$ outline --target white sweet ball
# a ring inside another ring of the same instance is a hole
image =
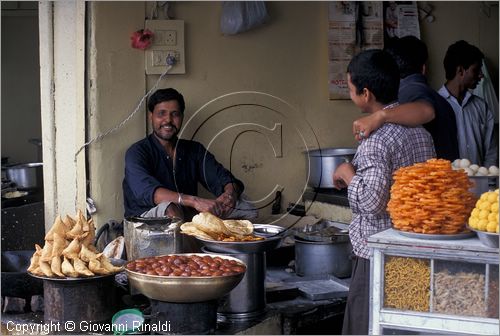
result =
[[[499,175],[499,168],[497,166],[491,165],[493,166],[490,166],[488,170],[491,175],[497,175],[495,176]]]
[[[471,162],[467,159],[461,159],[460,163],[460,167],[462,168],[466,168],[470,166]]]
[[[461,160],[459,159],[457,159],[453,161],[452,166],[452,167],[456,168],[460,168],[460,164]]]
[[[473,164],[468,167],[475,172],[477,172],[479,168],[480,167],[476,164]]]
[[[475,174],[475,172],[471,169],[467,167],[466,168],[462,168],[467,174],[469,176],[474,176]]]
[[[481,176],[485,176],[488,175],[489,172],[487,168],[485,167],[479,167],[478,172],[477,170],[476,175],[481,174]]]

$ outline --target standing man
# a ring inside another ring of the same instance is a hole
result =
[[[432,136],[437,157],[451,161],[459,158],[456,121],[455,115],[453,110],[449,103],[427,84],[426,75],[426,64],[428,57],[427,45],[415,36],[406,36],[399,39],[395,39],[385,50],[392,56],[398,65],[401,80],[399,85],[398,100],[400,104],[419,101],[428,103],[433,107],[435,114],[434,119],[429,122],[423,124],[423,126]]]
[[[453,161],[459,157],[456,120],[454,112],[449,103],[428,85],[425,77],[428,54],[426,44],[414,36],[407,36],[393,39],[386,50],[394,59],[398,66],[401,78],[398,95],[400,105],[395,108],[378,111],[370,115],[357,119],[353,124],[353,129],[355,136],[359,141],[358,131],[363,131],[363,136],[368,137],[372,131],[376,130],[385,123],[389,122],[411,127],[423,125],[432,136],[437,157]]]
[[[443,61],[445,70],[446,82],[438,91],[441,96],[445,98],[452,107],[456,116],[460,157],[468,159],[473,163],[487,167],[498,164],[498,140],[494,136],[494,117],[485,100],[471,93],[471,90],[475,88],[483,76],[481,69],[482,62],[484,55],[478,48],[460,39],[449,47]]]
[[[354,216],[349,227],[349,234],[355,256],[344,318],[343,334],[351,334],[364,335],[368,334],[369,314],[370,258],[372,253],[367,246],[367,237],[391,227],[391,221],[386,209],[389,198],[393,172],[402,167],[425,161],[435,156],[432,139],[429,133],[421,127],[410,128],[394,124],[386,123],[368,138],[361,141],[352,163],[342,163],[333,174],[334,186],[339,189],[347,187],[350,206]],[[348,85],[351,99],[364,113],[372,113],[397,105],[399,81],[399,73],[397,65],[390,55],[383,51],[373,49],[362,52],[354,57],[348,66],[347,73]]]
[[[150,135],[134,144],[127,150],[125,158],[125,176],[123,182],[125,217],[134,216],[153,217],[174,216],[189,220],[198,212],[209,212],[222,218],[251,218],[256,216],[256,210],[247,203],[238,201],[244,188],[243,183],[237,179],[226,169],[198,142],[177,138],[182,125],[184,114],[185,104],[183,96],[173,88],[157,90],[148,100],[148,117],[151,122],[153,131]],[[197,196],[198,183],[202,184],[206,189],[215,195],[216,199],[206,199]]]

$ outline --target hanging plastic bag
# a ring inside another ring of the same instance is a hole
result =
[[[266,7],[264,1],[224,1],[222,4],[221,27],[222,33],[226,35],[233,35],[250,30],[263,24],[268,21],[268,16]]]

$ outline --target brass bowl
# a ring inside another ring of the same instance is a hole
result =
[[[244,276],[245,271],[234,275],[205,277],[195,276],[186,277],[178,276],[167,276],[149,275],[137,272],[131,271],[125,268],[130,285],[148,298],[163,301],[179,303],[185,303],[202,302],[217,299],[228,293],[240,283]],[[229,260],[234,260],[246,266],[244,262],[239,259],[232,257],[213,254],[197,253],[183,253],[174,255],[192,255],[218,257]]]

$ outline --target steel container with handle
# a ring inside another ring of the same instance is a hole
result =
[[[340,164],[347,162],[351,162],[356,152],[356,148],[327,148],[323,149],[319,149],[308,151],[306,159],[306,168],[310,173],[308,181],[308,185],[313,188],[334,188],[333,179],[332,177],[334,172]]]

